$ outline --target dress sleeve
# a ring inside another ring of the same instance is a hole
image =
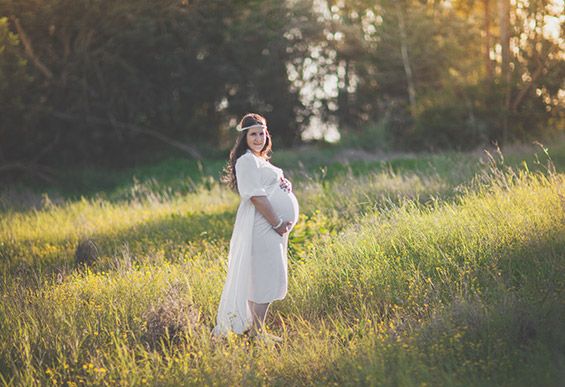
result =
[[[252,156],[244,155],[237,160],[235,168],[236,170],[237,185],[239,193],[242,199],[248,199],[254,196],[267,196],[266,190],[261,183],[260,168],[256,159]]]

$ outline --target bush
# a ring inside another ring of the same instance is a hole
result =
[[[392,146],[393,139],[391,133],[391,129],[388,123],[384,120],[366,125],[363,130],[358,132],[347,132],[343,134],[340,143],[345,147],[360,148],[368,151],[379,150],[389,150]]]
[[[184,333],[188,333],[198,325],[200,317],[199,313],[193,305],[186,302],[184,295],[187,291],[178,283],[171,285],[161,300],[156,305],[152,305],[148,311],[144,315],[146,322],[146,331],[144,335],[144,341],[152,348],[157,347],[162,340],[178,341]]]
[[[416,120],[413,137],[406,140],[413,144],[419,144],[419,147],[432,150],[441,149],[454,149],[469,150],[487,142],[487,133],[485,124],[477,120],[470,117],[462,104],[454,104],[439,105],[433,106],[420,113]]]

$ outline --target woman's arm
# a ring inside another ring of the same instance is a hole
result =
[[[254,196],[250,198],[256,209],[260,212],[273,227],[279,223],[279,218],[266,196]],[[283,220],[282,224],[274,230],[282,236],[292,227],[292,222]]]

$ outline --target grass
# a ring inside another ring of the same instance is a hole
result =
[[[0,376],[5,384],[24,385],[51,384],[139,384],[162,385],[194,384],[485,385],[558,385],[564,372],[565,322],[565,179],[556,156],[556,171],[523,159],[516,153],[481,164],[473,154],[447,154],[395,161],[350,163],[344,167],[324,166],[314,153],[300,166],[300,153],[283,152],[301,207],[301,218],[291,236],[289,263],[289,292],[286,299],[273,305],[267,321],[270,329],[284,338],[283,344],[273,348],[235,336],[217,342],[210,335],[225,276],[227,250],[238,197],[206,177],[185,189],[165,167],[156,167],[154,176],[86,197],[48,204],[39,209],[5,209],[0,220],[0,269],[2,273],[0,315]],[[73,261],[74,248],[82,238],[93,238],[99,247],[101,258],[90,268],[75,268]]]

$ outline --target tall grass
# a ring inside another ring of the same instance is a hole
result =
[[[18,385],[55,384],[240,384],[501,385],[557,385],[563,372],[565,337],[565,246],[564,175],[509,170],[492,165],[471,181],[457,186],[442,173],[400,173],[390,170],[364,174],[347,173],[332,178],[310,177],[294,187],[303,213],[291,241],[288,297],[272,306],[268,321],[271,330],[285,338],[277,348],[234,336],[218,341],[210,336],[225,274],[226,257],[237,197],[216,185],[183,196],[151,192],[126,201],[82,200],[27,213],[8,213],[0,222],[0,242],[3,274],[0,313],[0,373],[5,383]],[[103,258],[91,269],[73,269],[71,251],[77,240],[94,236],[103,251]]]

